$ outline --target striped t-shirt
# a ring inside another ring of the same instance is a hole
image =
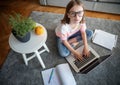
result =
[[[82,32],[86,30],[86,24],[84,23],[85,24],[80,24],[78,28],[75,29],[71,28],[69,24],[59,24],[55,30],[56,36],[57,36],[62,40],[66,40],[72,35],[78,31],[80,30]]]

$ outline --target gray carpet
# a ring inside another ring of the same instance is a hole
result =
[[[76,73],[74,71],[71,67],[71,69],[77,83],[77,85],[120,85],[120,44],[120,21],[108,20],[103,19],[86,17],[87,25],[88,28],[93,30],[96,29],[101,29],[108,32],[113,33],[118,35],[118,39],[116,48],[114,48],[112,52],[112,56],[111,56],[104,61],[96,67],[86,74]],[[0,70],[0,85],[43,85],[42,77],[40,72],[43,70],[36,57],[34,59],[30,61],[28,66],[25,65],[23,60],[22,55],[17,53],[12,50],[11,50],[8,55],[6,60],[3,66]],[[49,49],[50,49],[50,53],[48,53],[46,52],[41,55],[44,62],[47,68],[49,68],[59,64],[67,62],[65,59],[60,57],[57,51],[56,44],[55,35],[54,30],[59,22],[63,17],[63,15],[61,14],[48,13],[44,12],[41,12],[33,11],[30,16],[37,22],[40,23],[46,27],[48,34],[48,38],[46,43]],[[94,48],[97,51],[99,55],[103,55],[111,53],[110,52],[110,51],[106,49],[101,47],[94,44],[89,41],[89,43],[93,49]]]

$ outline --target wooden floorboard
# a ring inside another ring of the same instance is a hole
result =
[[[29,16],[32,11],[50,12],[64,14],[65,10],[66,9],[62,7],[46,6],[42,6],[39,4],[39,0],[9,0],[5,1],[1,0],[0,3],[0,67],[2,66],[5,61],[8,54],[10,50],[10,48],[8,42],[9,36],[11,32],[11,29],[9,25],[8,20],[9,15],[13,13],[13,12],[17,12],[22,14],[22,15],[30,17]],[[88,17],[103,18],[105,19],[120,20],[120,15],[114,14],[102,13],[100,12],[86,11],[85,14]]]

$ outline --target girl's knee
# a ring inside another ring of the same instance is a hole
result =
[[[87,36],[87,38],[88,40],[92,38],[93,34],[93,31],[91,30],[87,30],[87,34],[86,32]]]
[[[65,53],[60,55],[62,56],[60,57],[66,57],[70,55],[70,53]]]
[[[68,52],[62,52],[64,53],[59,53],[61,57],[66,57],[70,55],[72,53]]]

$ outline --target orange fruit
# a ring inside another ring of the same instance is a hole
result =
[[[44,33],[44,30],[42,26],[36,26],[35,29],[35,34],[40,35]]]

